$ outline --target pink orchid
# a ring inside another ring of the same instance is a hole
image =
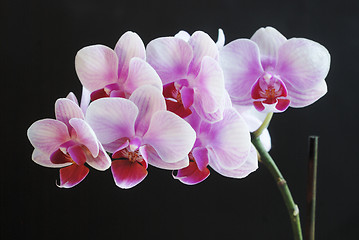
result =
[[[189,162],[188,158],[188,154],[192,148],[195,140],[195,132],[187,122],[175,114],[166,110],[165,100],[160,90],[152,86],[149,85],[140,87],[133,92],[129,99],[119,98],[105,98],[97,100],[91,103],[87,111],[86,119],[93,129],[106,150],[112,153],[112,158],[117,160],[113,160],[111,168],[116,185],[122,188],[130,188],[141,182],[147,175],[147,165],[149,164],[164,169],[179,169],[188,166]]]
[[[78,51],[75,60],[75,66],[77,74],[83,86],[91,92],[91,99],[94,100],[104,97],[123,97],[128,98],[137,87],[144,85],[153,85],[162,91],[162,83],[158,75],[155,71],[145,60],[145,48],[141,38],[135,33],[131,32],[127,32],[121,36],[113,50],[106,46],[102,45],[94,45],[85,47]]]
[[[77,103],[76,97],[71,92],[67,98],[61,98],[56,101],[55,106],[55,111],[56,119],[45,119],[37,121],[30,126],[27,133],[31,144],[35,147],[32,157],[33,161],[42,166],[49,167],[60,168],[60,183],[59,187],[68,188],[75,186],[83,180],[89,172],[89,169],[85,166],[85,162],[92,167],[98,170],[105,170],[110,167],[111,161],[91,128],[84,120],[84,115]]]
[[[249,106],[253,105],[259,111],[283,112],[289,107],[303,107],[311,104],[324,95],[327,91],[327,86],[325,80],[329,70],[330,62],[330,55],[325,47],[313,41],[303,38],[292,38],[287,40],[284,36],[272,27],[260,28],[250,39],[238,39],[233,41],[222,48],[220,52],[220,62],[224,72],[226,88],[230,95],[233,102],[240,105]]]
[[[187,33],[182,31],[174,37],[165,37],[154,39],[147,45],[146,52],[147,60],[152,67],[156,70],[162,80],[164,87],[164,93],[168,109],[182,117],[190,115],[192,111],[196,111],[200,116],[208,121],[213,122],[221,120],[223,116],[223,108],[221,108],[224,93],[224,84],[223,73],[217,61],[218,57],[218,48],[212,39],[205,32],[197,31],[187,39]]]
[[[236,178],[243,178],[258,168],[257,154],[255,148],[251,145],[249,130],[246,123],[239,113],[232,107],[224,109],[222,120],[214,123],[209,123],[203,120],[197,115],[193,114],[186,119],[196,131],[197,137],[194,147],[189,155],[190,161],[190,165],[183,169],[178,170],[174,178],[179,180],[184,183],[190,185],[198,183],[202,181],[208,177],[210,173],[207,167],[208,165],[216,171],[224,176]]]

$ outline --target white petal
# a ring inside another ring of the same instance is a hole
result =
[[[156,151],[163,161],[170,163],[178,162],[184,159],[188,154],[191,150],[195,141],[196,137],[196,133],[188,123],[174,113],[167,111],[157,111],[153,116],[148,130],[143,138],[143,143],[152,146]]]
[[[107,144],[113,142],[117,140],[125,137],[130,138],[134,135],[134,129],[135,121],[137,117],[138,113],[138,109],[134,103],[127,99],[121,98],[103,98],[92,102],[87,110],[86,120],[92,128],[96,134],[99,141],[103,144]]]
[[[75,66],[76,72],[83,86],[89,90],[94,91],[102,88],[109,84],[117,82],[118,78],[118,59],[116,53],[111,49],[106,46],[102,45],[95,45],[91,46],[85,47],[79,50],[75,58]]]
[[[62,164],[56,164],[52,163],[50,159],[50,155],[43,152],[38,149],[34,149],[32,156],[32,160],[36,163],[40,165],[45,167],[56,168],[61,168],[72,164],[71,162]]]
[[[55,111],[56,119],[64,123],[65,123],[68,128],[68,129],[72,129],[72,127],[69,123],[69,120],[73,118],[77,118],[84,119],[84,115],[82,111],[78,105],[73,101],[69,99],[65,98],[59,98],[55,103]]]

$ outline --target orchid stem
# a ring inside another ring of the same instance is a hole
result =
[[[265,149],[262,143],[259,138],[260,135],[255,134],[259,129],[252,134],[252,143],[256,148],[261,158],[262,163],[266,166],[274,178],[276,182],[284,201],[288,211],[292,227],[293,232],[294,240],[302,240],[302,233],[299,214],[299,208],[295,203],[292,196],[286,181],[272,158],[269,154]],[[269,125],[267,124],[265,128],[264,129]]]
[[[319,136],[309,136],[309,153],[308,170],[307,193],[307,214],[306,218],[305,239],[308,240],[315,240],[315,220],[316,198],[316,193],[317,173],[318,151],[318,142]]]
[[[257,138],[258,137],[261,135],[264,130],[268,127],[273,115],[273,112],[269,112],[261,125],[257,130],[252,133],[253,136]]]

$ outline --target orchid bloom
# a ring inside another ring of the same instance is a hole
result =
[[[257,152],[251,143],[250,138],[249,130],[245,121],[237,111],[232,106],[224,110],[222,120],[214,123],[210,123],[202,120],[198,115],[192,114],[186,119],[196,131],[197,137],[194,147],[189,155],[190,163],[188,167],[178,170],[174,178],[179,180],[183,183],[191,185],[201,182],[209,176],[210,172],[207,167],[208,165],[223,176],[238,178],[243,178],[258,168]]]
[[[303,38],[292,38],[287,40],[282,34],[272,27],[267,27],[258,29],[250,39],[238,39],[231,42],[221,49],[219,61],[224,72],[226,88],[231,96],[233,103],[245,106],[254,106],[258,111],[269,112],[283,112],[289,107],[303,107],[311,104],[324,95],[327,91],[327,86],[325,80],[329,70],[330,62],[330,55],[326,48],[316,42]]]
[[[147,175],[147,165],[149,164],[164,169],[179,169],[188,166],[189,162],[188,158],[188,154],[192,148],[195,141],[195,132],[187,122],[175,114],[166,110],[165,100],[160,90],[152,86],[149,85],[140,87],[133,92],[129,99],[119,98],[102,98],[91,103],[86,114],[86,120],[93,129],[106,150],[112,153],[112,159],[119,159],[113,161],[111,166],[112,172],[116,185],[125,189],[133,187],[142,181]]]
[[[91,99],[94,100],[104,97],[121,97],[128,98],[137,87],[144,85],[153,85],[162,91],[162,83],[158,75],[155,71],[145,60],[145,47],[140,37],[135,33],[128,31],[121,36],[113,50],[106,46],[102,45],[94,45],[82,48],[77,54],[75,58],[75,68],[78,76],[83,86],[91,92]]]
[[[60,182],[59,187],[68,188],[75,186],[83,180],[90,171],[84,164],[86,163],[97,170],[107,170],[110,166],[111,160],[98,140],[94,132],[91,128],[84,120],[84,115],[77,103],[76,97],[70,93],[67,98],[61,98],[56,101],[55,106],[55,111],[56,119],[45,119],[37,121],[30,126],[27,132],[29,140],[35,148],[32,157],[33,161],[40,165],[47,167],[60,168]]]
[[[223,117],[223,110],[221,106],[223,100],[224,90],[224,82],[223,73],[217,61],[218,57],[218,48],[216,44],[205,32],[197,31],[187,39],[186,32],[181,32],[174,37],[165,37],[154,39],[147,45],[146,52],[147,61],[158,73],[164,85],[164,97],[165,95],[168,110],[172,111],[182,117],[185,117],[191,114],[194,109],[203,119],[211,122],[220,121]]]

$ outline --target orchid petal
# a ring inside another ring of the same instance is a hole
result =
[[[278,63],[276,67],[276,73],[279,74],[285,84],[289,83],[293,88],[299,91],[311,90],[323,80],[327,76],[330,65],[330,55],[326,48],[321,45],[320,44],[310,40],[302,38],[291,38],[279,48],[278,57]]]
[[[91,92],[87,89],[84,87],[83,86],[82,91],[81,102],[80,107],[84,114],[86,114],[86,111],[90,103],[91,99]]]
[[[192,153],[195,160],[199,170],[202,171],[206,168],[209,162],[208,153],[208,152],[207,148],[203,147],[197,147],[192,150]]]
[[[191,37],[189,33],[185,31],[182,30],[180,31],[173,37],[181,39],[187,42],[188,42],[188,41],[190,38]]]
[[[188,166],[189,164],[189,160],[188,156],[186,156],[182,159],[179,161],[175,161],[177,162],[170,163],[163,161],[154,148],[148,145],[145,145],[144,148],[141,147],[143,152],[145,152],[145,154],[140,154],[146,158],[149,164],[158,168],[168,170],[176,170],[184,168]]]
[[[69,147],[67,150],[72,160],[78,165],[83,165],[86,161],[86,155],[84,151],[80,145],[76,145]]]
[[[238,113],[234,108],[229,108],[224,111],[224,115],[223,120],[212,124],[210,133],[209,134],[210,138],[208,143],[208,147],[210,147],[216,155],[216,158],[210,158],[210,165],[213,164],[217,165],[221,168],[228,169],[233,169],[237,168],[243,164],[246,160],[248,156],[251,145],[250,138],[249,130],[244,120]]]
[[[286,42],[287,39],[278,31],[275,28],[271,27],[267,27],[265,28],[261,28],[257,30],[251,38],[251,40],[255,42],[258,46],[260,51],[262,65],[265,70],[267,66],[275,67],[274,66],[276,65],[278,50],[281,45]]]
[[[59,98],[55,103],[55,111],[56,119],[64,123],[65,123],[69,130],[69,134],[71,131],[72,127],[69,122],[71,118],[75,118],[84,119],[84,115],[82,111],[78,105],[73,101],[69,99],[65,98]]]
[[[194,100],[194,92],[193,88],[186,87],[182,87],[181,91],[180,89],[181,97],[183,105],[184,108],[187,109],[193,104]]]
[[[97,156],[99,152],[99,144],[95,133],[89,125],[88,123],[81,119],[77,118],[74,118],[70,119],[70,124],[76,132],[77,140],[82,144],[87,147],[93,156],[93,157],[97,157]]]
[[[287,84],[288,94],[290,98],[290,106],[293,107],[298,108],[307,106],[313,103],[323,96],[327,93],[327,85],[325,81],[326,80],[322,80],[313,88],[308,90],[302,91],[300,91],[294,88],[289,84]]]
[[[188,123],[174,113],[166,111],[157,111],[153,116],[151,120],[150,125],[147,132],[143,137],[143,144],[147,144],[152,146],[164,162],[173,163],[181,160],[185,158],[188,154],[192,148],[196,138],[196,134],[195,132]]]
[[[201,66],[202,60],[204,56],[212,57],[213,59],[218,60],[218,48],[216,44],[211,38],[208,34],[201,31],[196,31],[198,32],[193,33],[191,37],[188,42],[191,46],[193,50],[193,58],[190,65],[189,72],[193,74],[195,77],[199,73]]]
[[[116,44],[115,48],[114,50],[117,55],[119,60],[118,65],[119,63],[118,73],[119,79],[124,80],[127,78],[129,69],[130,61],[133,57],[136,57],[145,60],[145,47],[143,43],[141,38],[137,35],[139,34],[129,31],[128,31],[122,35]]]
[[[220,27],[218,30],[218,38],[216,44],[218,48],[219,49],[220,49],[224,46],[225,42],[225,36],[223,31]]]
[[[203,107],[204,112],[213,113],[217,111],[223,98],[224,92],[224,80],[223,73],[217,61],[210,57],[204,56],[202,60],[200,72],[195,80],[195,87],[196,89],[195,94],[195,98],[200,98],[200,101],[195,101],[201,103],[201,106],[193,106],[197,109],[199,107]]]
[[[113,176],[114,179],[117,186],[124,189],[128,189],[133,187],[140,183],[147,175],[147,169],[137,162],[131,162],[127,160],[114,160],[111,165],[111,169]]]
[[[166,105],[164,97],[158,89],[150,85],[146,85],[139,88],[135,90],[129,99],[136,105],[139,111],[135,124],[135,130],[137,136],[142,136],[147,132],[152,117],[155,112],[162,110],[166,110]]]
[[[93,45],[91,46],[85,47],[79,50],[75,58],[75,66],[76,72],[83,86],[90,91],[94,91],[100,89],[109,84],[117,82],[118,78],[118,59],[116,53],[111,49],[103,45]]]
[[[242,165],[237,168],[233,169],[227,169],[218,167],[218,165],[211,165],[212,168],[219,173],[224,176],[234,178],[242,178],[246,177],[251,173],[255,171],[258,167],[258,162],[257,153],[256,149],[252,146],[247,159]]]
[[[87,161],[86,161],[89,165],[97,170],[103,171],[108,169],[111,165],[111,160],[107,153],[105,151],[102,145],[100,143],[100,147],[99,154],[98,153],[97,157],[93,157],[92,154],[87,154]]]
[[[187,77],[188,68],[193,56],[192,50],[189,44],[185,41],[181,39],[173,37],[163,37],[152,40],[147,46],[146,51],[147,61],[156,71],[160,77],[164,85]]]
[[[87,110],[86,120],[92,128],[96,134],[99,141],[103,144],[107,144],[113,142],[117,140],[125,137],[129,138],[133,136],[135,132],[134,127],[135,123],[138,113],[138,109],[134,103],[127,99],[121,98],[103,98],[92,102]]]
[[[220,64],[223,70],[225,82],[225,86],[233,102],[242,105],[252,105],[252,100],[250,92],[252,86],[263,73],[263,69],[260,62],[260,55],[258,46],[252,41],[245,39],[239,39],[231,42],[222,48],[219,59]]]
[[[31,144],[36,148],[45,153],[49,155],[59,148],[61,144],[69,140],[70,138],[66,125],[62,122],[57,120],[51,119],[44,119],[35,122],[28,128],[27,134]]]
[[[54,164],[50,159],[50,155],[43,152],[38,149],[34,149],[32,156],[32,160],[36,163],[40,165],[45,167],[58,168],[64,167],[72,164],[72,162],[70,162],[59,164]]]
[[[78,101],[74,93],[72,92],[71,92],[65,97],[70,100],[71,100],[77,105],[79,105]]]
[[[201,182],[205,180],[210,174],[210,172],[208,168],[206,168],[202,171],[198,168],[195,162],[190,162],[189,166],[185,168],[178,170],[176,175],[172,174],[173,178],[176,179],[177,179],[183,183],[189,185],[193,185]]]
[[[136,58],[132,58],[129,64],[128,76],[126,82],[125,80],[124,86],[126,93],[130,94],[134,91],[139,87],[145,85],[151,85],[162,91],[162,82],[160,78],[156,72],[148,63],[141,59],[134,57]]]
[[[85,166],[83,165],[79,165],[73,164],[69,166],[61,169],[60,170],[60,185],[58,185],[58,187],[63,188],[70,188],[75,186],[81,182],[87,175],[89,173],[89,169]]]

